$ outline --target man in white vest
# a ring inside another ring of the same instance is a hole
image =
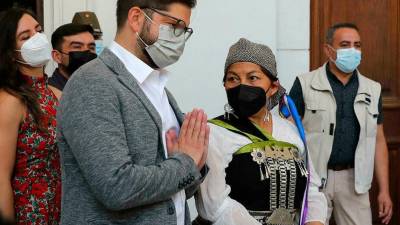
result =
[[[379,216],[384,224],[388,224],[392,215],[392,203],[389,192],[388,165],[388,151],[383,129],[383,122],[381,88],[380,84],[362,75],[357,69],[361,61],[361,40],[357,26],[350,23],[341,23],[333,26],[328,30],[324,47],[325,54],[329,60],[319,68],[315,70],[297,77],[290,93],[295,102],[302,119],[306,131],[308,148],[316,170],[322,180],[321,188],[328,200],[328,216],[327,225],[332,212],[337,225],[372,225],[372,220],[369,193],[374,172],[376,176],[379,188],[378,202],[379,206]]]

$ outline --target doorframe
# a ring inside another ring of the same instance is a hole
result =
[[[310,71],[311,71],[317,68],[321,65],[320,59],[321,53],[319,49],[322,47],[320,45],[321,41],[321,34],[320,36],[321,30],[319,21],[321,18],[315,12],[321,10],[321,6],[320,1],[315,1],[311,0],[310,3],[310,56]]]
[[[43,0],[36,0],[36,11],[35,13],[37,17],[39,23],[43,26],[44,26],[44,7]]]

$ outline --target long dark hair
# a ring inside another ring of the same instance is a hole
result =
[[[25,82],[18,69],[16,61],[16,52],[15,54],[17,40],[16,39],[16,34],[19,22],[22,17],[27,14],[35,18],[34,14],[27,10],[19,8],[12,8],[5,11],[0,14],[0,26],[1,30],[0,39],[0,90],[3,90],[12,95],[18,98],[27,106],[28,110],[32,113],[34,121],[38,126],[41,131],[45,131],[45,129],[41,122],[42,114],[38,101],[38,94]]]

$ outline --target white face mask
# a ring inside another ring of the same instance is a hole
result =
[[[52,49],[50,44],[45,34],[41,33],[38,32],[29,39],[24,43],[23,44],[20,50],[15,50],[20,52],[21,56],[24,61],[16,60],[20,63],[32,66],[33,67],[43,67],[51,58],[51,51]]]
[[[186,41],[184,32],[179,36],[174,35],[174,28],[168,25],[160,24],[159,27],[159,35],[157,40],[154,44],[148,45],[142,40],[138,34],[137,35],[141,42],[146,46],[145,49],[155,64],[160,68],[164,68],[178,61],[178,60],[183,53]],[[146,17],[152,22],[150,18],[146,16]]]

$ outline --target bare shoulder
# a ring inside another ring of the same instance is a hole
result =
[[[13,121],[18,120],[18,123],[23,120],[23,119],[25,115],[26,107],[24,103],[17,97],[3,90],[0,90],[0,120],[8,120],[12,119]]]
[[[61,91],[55,87],[54,87],[50,85],[48,86],[49,88],[54,94],[57,98],[59,100],[60,100],[62,95],[62,91]]]

